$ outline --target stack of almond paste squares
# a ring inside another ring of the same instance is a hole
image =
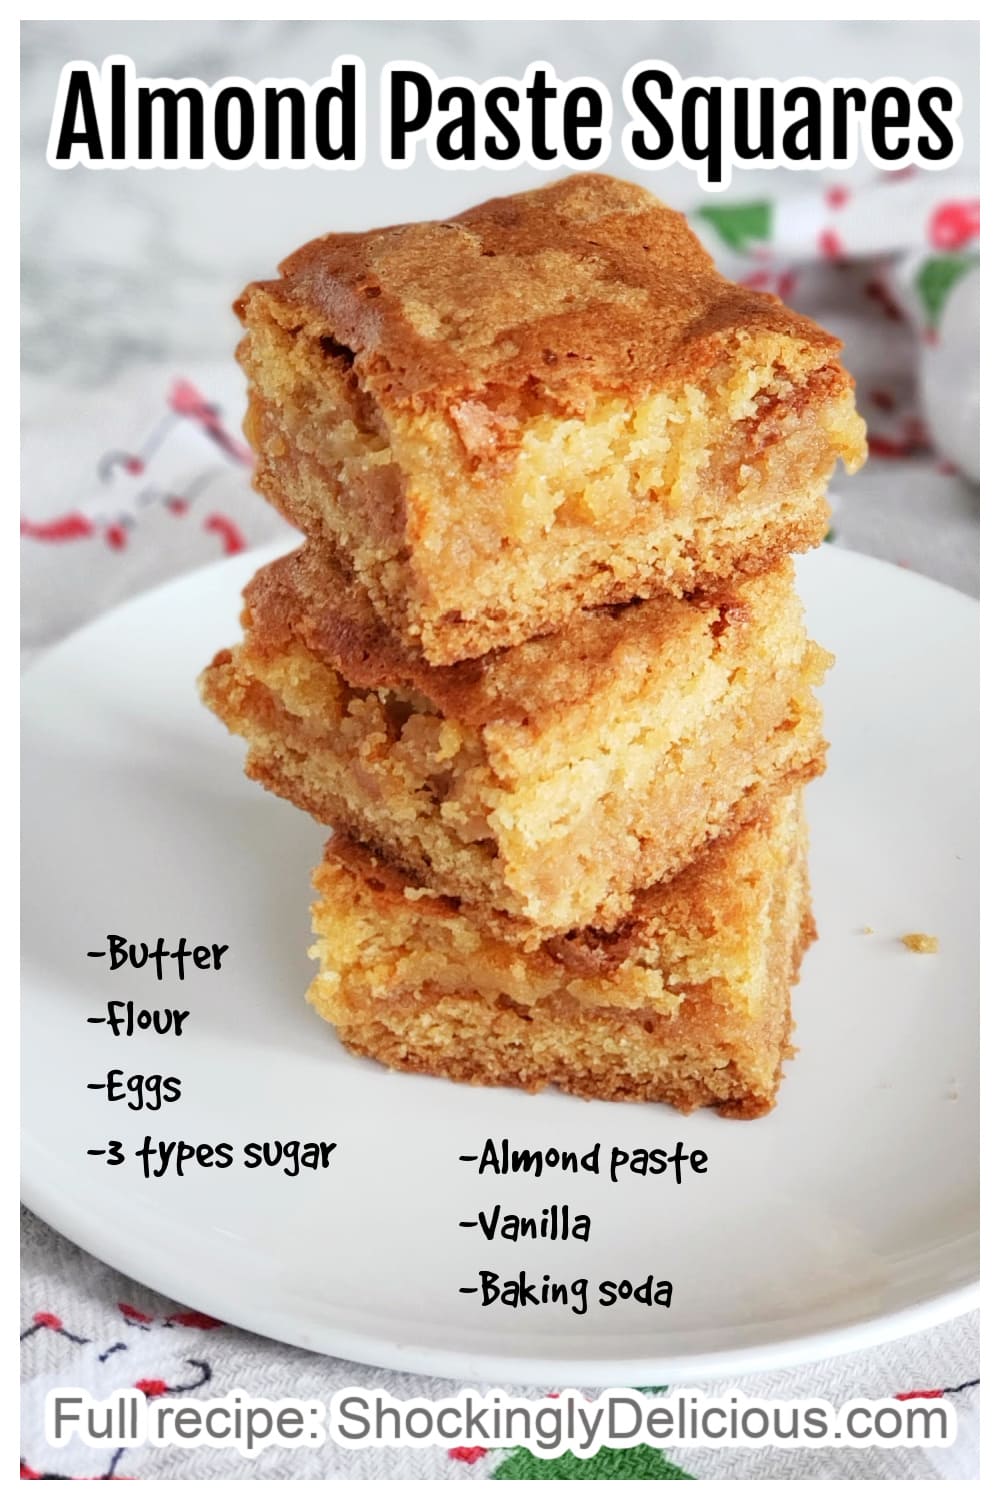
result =
[[[324,236],[291,255],[276,280],[251,284],[237,304],[246,332],[238,353],[250,386],[246,424],[259,492],[306,535],[304,546],[258,571],[246,590],[242,642],[219,653],[200,679],[204,701],[248,746],[246,773],[330,829],[313,910],[318,971],[307,996],[349,1049],[395,1068],[534,1091],[550,1085],[591,1098],[653,1101],[750,1119],[773,1107],[792,1033],[790,994],[813,936],[802,788],[824,770],[826,747],[816,690],[832,658],[807,637],[790,555],[820,544],[828,528],[827,486],[838,458],[851,472],[865,460],[865,434],[836,339],[774,298],[723,279],[682,217],[645,189],[602,175],[580,175],[440,221]]]

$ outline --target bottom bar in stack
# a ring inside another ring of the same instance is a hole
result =
[[[404,878],[356,844],[333,838],[314,878],[319,896],[313,911],[319,971],[308,997],[350,1050],[396,1068],[429,1073],[468,1083],[515,1086],[534,1092],[549,1084],[584,1097],[662,1102],[686,1112],[710,1104],[729,1117],[751,1119],[773,1108],[792,1029],[790,995],[803,953],[815,935],[807,872],[807,833],[800,792],[775,799],[763,815],[731,836],[719,839],[675,879],[642,892],[626,922],[612,933],[581,929],[526,952],[521,923],[501,917],[484,922],[459,902],[406,886]]]

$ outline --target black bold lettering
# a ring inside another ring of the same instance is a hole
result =
[[[822,100],[817,89],[806,86],[800,86],[790,90],[785,97],[785,107],[792,112],[802,102],[806,107],[804,118],[796,121],[786,128],[783,135],[783,151],[786,158],[792,161],[820,160],[822,152]]]
[[[890,86],[878,90],[871,103],[870,128],[872,146],[875,153],[882,161],[898,161],[907,154],[910,142],[908,133],[893,142],[889,138],[889,131],[905,131],[910,123],[911,114],[909,97],[903,89]]]
[[[502,105],[509,114],[516,114],[519,108],[519,97],[516,90],[507,86],[499,86],[488,91],[484,106],[487,119],[499,132],[499,136],[487,135],[484,144],[485,155],[491,160],[503,162],[513,160],[518,152],[520,141],[516,126],[503,112]]]
[[[236,161],[244,159],[252,150],[254,137],[254,109],[253,100],[247,89],[239,86],[229,86],[219,92],[215,101],[214,124],[216,147],[219,154],[227,160]],[[234,103],[237,107],[238,119],[238,133],[235,145],[232,140],[231,123],[231,107]]]
[[[154,149],[154,105],[160,105],[162,116],[162,155],[165,160],[177,161],[179,153],[179,105],[182,100],[187,104],[187,125],[190,155],[196,161],[204,158],[204,98],[200,91],[191,87],[175,89],[166,87],[140,90],[137,103],[138,156],[142,160],[151,160]]]
[[[357,122],[357,69],[355,64],[346,64],[342,70],[340,86],[328,86],[320,90],[316,99],[316,149],[324,160],[336,160],[355,161],[357,152],[356,126]],[[331,135],[330,122],[331,110],[335,101],[340,104],[340,142],[335,146]]]
[[[939,106],[941,113],[953,112],[954,106],[954,97],[950,90],[941,86],[932,86],[920,91],[917,102],[917,110],[920,117],[930,128],[931,136],[922,134],[918,139],[918,152],[925,161],[937,162],[948,159],[955,149],[955,139],[952,130],[934,106]]]
[[[670,75],[659,69],[651,68],[641,71],[633,80],[631,88],[632,100],[639,113],[653,128],[654,138],[649,141],[643,128],[636,125],[630,126],[629,143],[632,153],[642,161],[662,161],[673,151],[674,137],[672,128],[651,95],[655,89],[660,100],[670,100],[673,95],[673,81]]]
[[[430,83],[423,75],[412,71],[394,69],[390,76],[389,117],[389,151],[391,161],[406,161],[406,137],[425,128],[430,119],[433,99]],[[413,88],[413,108],[408,109],[408,91]]]
[[[267,88],[265,96],[265,156],[267,160],[278,160],[282,155],[282,104],[288,104],[289,132],[289,153],[292,160],[305,160],[305,101],[301,88],[290,86],[283,89]]]
[[[564,137],[567,154],[575,161],[585,162],[594,160],[600,154],[601,142],[599,134],[595,133],[592,139],[584,141],[579,138],[582,131],[599,132],[603,118],[603,113],[601,97],[597,90],[586,86],[579,86],[569,90],[564,109]]]

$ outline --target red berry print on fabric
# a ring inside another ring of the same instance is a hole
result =
[[[200,1312],[188,1310],[182,1310],[172,1314],[168,1320],[168,1326],[176,1325],[184,1327],[205,1330],[210,1330],[224,1326],[221,1320]]]
[[[843,261],[846,257],[844,245],[839,235],[834,229],[826,228],[819,234],[817,243],[820,254],[826,260],[837,262]]]
[[[150,1324],[154,1321],[151,1316],[137,1309],[130,1304],[121,1301],[118,1305],[119,1310],[126,1319],[142,1324]]]
[[[204,523],[204,530],[220,537],[222,543],[223,551],[227,556],[238,553],[245,549],[246,543],[242,533],[234,521],[227,517],[220,514],[214,514],[207,517]]]
[[[252,466],[251,450],[227,430],[219,408],[206,399],[190,381],[178,378],[168,392],[165,414],[161,415],[135,449],[113,448],[103,453],[96,463],[96,474],[111,503],[103,504],[99,498],[85,510],[72,510],[45,520],[21,519],[21,536],[42,543],[74,542],[100,537],[108,548],[119,553],[127,547],[129,526],[140,523],[146,510],[162,507],[177,517],[187,514],[194,502],[226,469],[217,463],[204,467],[190,480],[183,494],[161,488],[150,475],[150,464],[180,425],[194,423],[213,447],[224,455],[227,461],[243,469]],[[222,537],[224,553],[242,550],[245,544],[234,525],[223,518],[220,524],[209,525],[206,529]],[[150,482],[138,486],[129,482],[149,476]]]
[[[168,1387],[165,1381],[157,1379],[143,1379],[135,1382],[135,1388],[142,1393],[151,1398],[163,1395],[167,1392]]]
[[[79,512],[70,512],[46,521],[34,522],[27,518],[22,518],[20,525],[21,535],[36,540],[48,542],[61,542],[94,536],[94,524]]]
[[[173,384],[168,399],[171,410],[176,414],[197,422],[206,434],[229,456],[239,463],[249,467],[253,465],[253,455],[248,447],[230,435],[222,423],[219,408],[204,398],[192,383],[184,379],[179,379]]]
[[[932,215],[928,228],[928,237],[935,250],[953,251],[963,247],[980,234],[980,199],[949,201],[939,206]]]

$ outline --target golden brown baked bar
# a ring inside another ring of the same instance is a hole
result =
[[[383,625],[362,588],[346,576],[323,545],[309,544],[261,570],[246,590],[243,644],[220,653],[201,679],[204,700],[249,746],[247,773],[326,824],[372,846],[416,885],[526,919],[542,936],[595,922],[611,928],[628,912],[634,891],[673,875],[709,840],[754,815],[775,792],[823,771],[822,717],[813,690],[831,659],[807,638],[790,560],[755,578],[733,582],[715,598],[663,598],[585,612],[558,633],[449,667],[432,667]]]
[[[708,1104],[733,1117],[752,1118],[773,1107],[791,1032],[790,995],[803,951],[815,934],[810,906],[806,856],[807,834],[798,793],[776,800],[755,823],[714,844],[673,882],[644,891],[627,923],[614,934],[585,930],[526,953],[516,939],[484,931],[459,904],[408,894],[395,874],[357,849],[334,840],[314,877],[319,898],[313,910],[319,971],[307,996],[349,1049],[396,1068],[431,1073],[470,1083],[510,1085],[533,1091],[551,1085],[588,1097],[664,1102],[686,1111]]]
[[[436,664],[449,663],[552,630],[580,608],[714,585],[736,571],[759,571],[822,540],[827,524],[826,486],[838,456],[853,470],[864,460],[864,430],[835,338],[773,297],[724,280],[682,217],[641,187],[600,175],[579,175],[527,193],[491,201],[447,221],[324,236],[284,261],[279,279],[249,285],[236,306],[247,328],[239,355],[249,381],[248,437],[258,456],[256,482],[261,492],[307,534],[328,536],[363,583],[381,617]]]

